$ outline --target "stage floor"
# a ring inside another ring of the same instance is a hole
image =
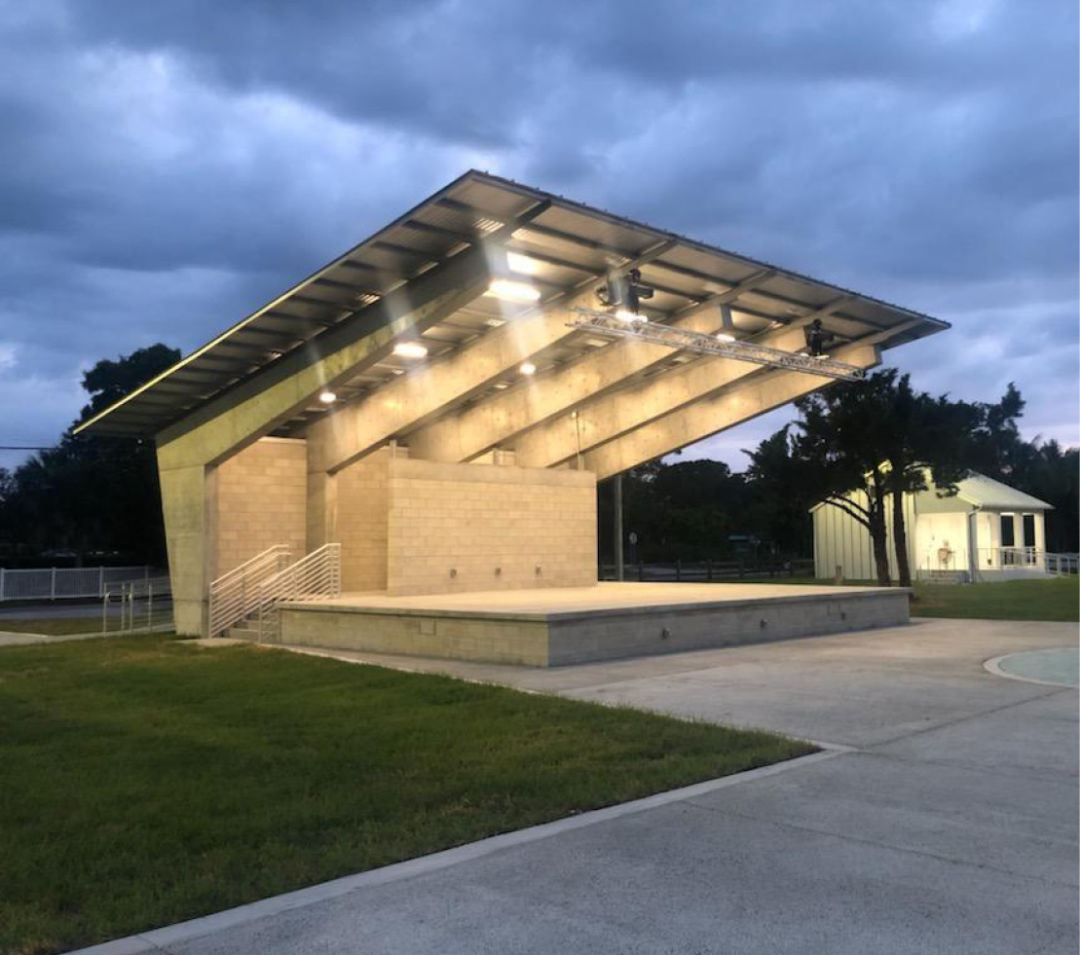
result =
[[[814,635],[908,623],[908,591],[896,588],[720,583],[714,584],[603,582],[595,586],[394,597],[381,593],[349,593],[315,602],[284,604],[281,610],[281,642],[296,645],[546,666]]]

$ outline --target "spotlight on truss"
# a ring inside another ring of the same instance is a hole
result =
[[[654,289],[642,283],[640,269],[633,268],[624,275],[613,272],[608,275],[604,285],[597,288],[596,295],[602,305],[613,308],[625,314],[636,316],[640,316],[640,303],[642,299],[651,299],[655,293]]]
[[[807,349],[807,353],[814,358],[829,357],[824,355],[824,348],[835,339],[836,335],[824,329],[822,321],[819,317],[813,321],[810,325],[804,328]]]
[[[865,376],[864,370],[858,366],[832,359],[827,356],[812,357],[746,341],[727,341],[715,336],[678,328],[655,322],[642,322],[632,323],[621,320],[612,313],[588,308],[572,308],[575,318],[566,324],[570,327],[584,330],[594,335],[611,339],[633,339],[666,346],[675,350],[722,357],[840,380],[862,380]]]

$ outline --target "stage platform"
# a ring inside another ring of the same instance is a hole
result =
[[[713,584],[604,582],[592,587],[494,591],[442,595],[391,597],[381,593],[354,593],[315,602],[283,604],[280,613],[280,642],[292,645],[539,666],[550,666],[791,638],[897,625],[909,622],[907,589],[724,583]]]

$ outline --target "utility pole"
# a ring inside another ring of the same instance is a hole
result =
[[[613,496],[614,504],[613,537],[615,568],[615,580],[624,581],[623,522],[623,506],[622,483],[623,477],[621,473],[613,477],[614,485],[614,492]]]

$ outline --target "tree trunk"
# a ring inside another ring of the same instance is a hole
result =
[[[868,528],[871,536],[879,586],[891,586],[891,579],[889,567],[887,534],[886,529],[883,479],[879,472],[875,470],[872,484],[867,488],[869,501],[870,520]]]
[[[911,587],[911,574],[908,553],[906,527],[903,509],[903,494],[895,490],[892,495],[892,521],[894,545],[898,570],[899,586],[906,587]]]
[[[881,586],[891,586],[891,579],[888,558],[887,537],[882,513],[879,519],[874,520],[870,529],[878,583]]]

